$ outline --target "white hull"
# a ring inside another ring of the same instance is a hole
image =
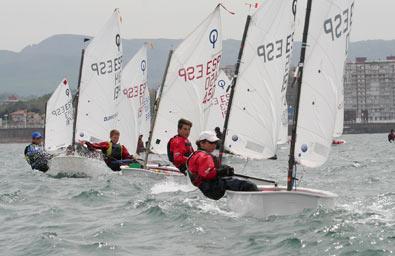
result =
[[[97,177],[97,176],[112,172],[102,160],[97,159],[71,155],[72,156],[59,156],[55,157],[49,161],[49,171],[45,172],[49,175],[54,176],[59,176],[59,175],[68,177],[72,176],[77,177]]]
[[[245,192],[227,191],[227,202],[229,209],[242,216],[249,216],[261,218],[273,215],[289,215],[299,213],[306,209],[314,209],[321,205],[328,207],[332,207],[334,203],[334,199],[338,196],[335,194],[330,192],[319,190],[304,188],[298,188],[292,191],[287,191],[286,187],[280,186],[276,188],[272,186],[258,186],[261,191],[255,192]]]
[[[156,164],[148,164],[148,169],[138,168],[133,168],[126,166],[121,166],[121,170],[123,175],[134,176],[143,177],[147,177],[155,179],[163,179],[167,177],[171,177],[178,180],[186,180],[186,176],[184,174],[180,173],[178,169],[176,167],[172,166],[160,166]]]

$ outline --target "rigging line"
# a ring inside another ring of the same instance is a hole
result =
[[[227,8],[221,3],[220,3],[216,6],[220,6],[225,10],[232,15],[235,15],[235,12],[231,11]]]
[[[246,161],[241,171],[241,172],[245,172],[244,171],[249,161],[249,159],[247,156]]]

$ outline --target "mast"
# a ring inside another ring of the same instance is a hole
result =
[[[144,168],[148,168],[147,167],[149,152],[151,147],[151,143],[153,132],[155,125],[158,111],[160,104],[160,102],[164,86],[167,76],[168,70],[172,56],[173,52],[173,50],[170,50],[169,53],[167,62],[159,93],[158,98],[155,102],[154,105],[153,117],[153,121],[151,129],[150,129],[148,141],[146,149],[146,153],[144,161]]]
[[[297,95],[296,102],[294,110],[294,116],[293,120],[292,133],[290,150],[288,171],[287,184],[287,190],[290,191],[292,190],[294,183],[293,171],[296,164],[294,155],[295,151],[296,137],[296,129],[298,120],[298,116],[301,87],[302,85],[303,71],[306,51],[309,26],[310,16],[311,12],[312,0],[308,0],[307,3],[305,20],[304,27],[300,59],[298,66],[299,70],[297,76]]]
[[[46,124],[47,112],[47,108],[48,100],[50,99],[48,99],[45,104],[45,108],[44,123],[44,133],[43,131],[44,135],[43,133],[44,137],[44,141],[43,146],[45,151],[46,134]]]
[[[236,65],[235,72],[231,88],[227,110],[223,128],[222,141],[219,154],[219,164],[221,164],[224,150],[225,148],[225,140],[228,127],[229,118],[233,100],[235,88],[239,71],[241,60],[243,55],[244,47],[251,19],[251,15],[248,15],[246,21],[242,39],[238,56]]]
[[[83,48],[81,54],[80,66],[79,73],[78,84],[77,88],[77,92],[73,101],[74,101],[75,104],[73,126],[72,145],[73,149],[75,146],[75,140],[76,130],[76,126],[78,111],[79,96],[81,81],[83,64],[84,60],[85,48]],[[85,40],[84,41],[85,43]]]

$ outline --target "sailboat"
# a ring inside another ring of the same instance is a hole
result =
[[[118,128],[121,134],[120,140],[126,147],[130,153],[136,152],[139,135],[143,135],[143,138],[148,138],[151,120],[150,101],[149,91],[147,81],[148,68],[147,55],[147,46],[144,44],[140,49],[124,68],[122,72],[121,89],[121,99],[118,118]]]
[[[147,46],[145,43],[124,68],[122,72],[121,89],[122,92],[118,118],[118,122],[117,126],[122,136],[121,137],[120,142],[126,146],[130,153],[136,152],[138,139],[141,134],[144,138],[148,138],[149,134],[151,121],[150,98],[147,81],[148,71]],[[158,176],[158,173],[164,176],[180,176],[178,169],[173,166],[161,166],[157,164],[149,163],[144,169],[138,165],[132,164],[128,165],[126,164],[121,166],[122,174],[131,175],[129,174],[138,175],[152,176],[154,177]]]
[[[145,158],[145,170],[151,169],[148,163],[149,152],[159,155],[167,153],[167,144],[170,138],[177,134],[177,123],[180,118],[185,118],[192,121],[193,125],[189,139],[193,142],[197,138],[199,133],[206,128],[210,104],[214,94],[215,86],[215,82],[218,76],[222,52],[222,32],[220,14],[220,5],[218,5],[212,13],[191,33],[183,40],[175,50],[170,51],[164,75],[155,106],[153,119],[153,123],[148,141],[148,151]],[[170,168],[163,166],[153,170],[160,175],[176,175],[185,178],[175,167]]]
[[[68,146],[72,144],[73,115],[72,94],[69,87],[68,81],[64,78],[59,84],[49,99],[46,104],[45,125],[45,142],[44,147],[47,152],[52,153],[65,151]]]
[[[351,26],[354,0],[318,1],[307,0],[307,4],[300,61],[298,67],[298,93],[293,126],[287,180],[287,186],[259,186],[260,192],[237,192],[227,191],[228,207],[239,214],[260,217],[265,217],[269,215],[286,215],[300,212],[307,208],[315,208],[322,204],[330,206],[334,204],[334,199],[338,196],[331,192],[308,188],[296,187],[296,166],[300,165],[310,168],[317,168],[327,161],[329,154],[336,121],[337,93],[336,84],[341,83],[343,74]],[[259,10],[253,18],[255,26],[266,32],[266,37],[273,39],[281,29],[275,26],[280,21],[284,21],[285,17],[295,16],[296,1],[286,0],[266,1],[262,8],[267,15],[263,17]],[[250,40],[256,36],[250,34],[254,29],[248,30],[248,18],[243,41],[247,41],[243,45],[257,45]],[[240,58],[242,63],[250,64],[246,56],[241,54]],[[240,76],[243,77],[244,69],[240,66]],[[267,32],[265,24],[273,24]],[[230,132],[227,137],[232,136],[232,129]],[[267,19],[271,22],[262,22]],[[271,30],[275,35],[270,35]],[[239,89],[235,87],[236,93]]]
[[[267,159],[276,155],[283,108],[283,101],[282,97],[287,85],[290,59],[292,52],[293,37],[295,24],[294,19],[294,1],[288,0],[266,1],[253,16],[248,16],[237,63],[230,96],[226,119],[224,125],[224,147],[228,147],[231,152],[244,157],[255,159]]]
[[[76,142],[83,140],[94,142],[104,141],[108,140],[110,131],[116,127],[118,114],[119,102],[121,94],[122,49],[122,44],[120,34],[121,17],[118,9],[116,9],[111,17],[99,33],[82,52],[81,56],[80,73],[78,86],[78,90],[75,101],[75,116],[72,133],[72,146],[74,147]],[[85,175],[96,175],[111,171],[103,161],[94,157],[82,156],[76,152],[65,156],[54,157],[50,162],[50,171],[70,174]]]

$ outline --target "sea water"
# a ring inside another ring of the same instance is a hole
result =
[[[299,186],[328,190],[339,194],[333,209],[320,208],[305,211],[300,214],[287,216],[272,216],[262,219],[239,216],[226,207],[226,198],[216,201],[204,198],[199,191],[185,184],[179,184],[173,180],[157,180],[141,177],[113,174],[90,178],[51,177],[45,174],[31,170],[23,158],[24,144],[0,144],[0,255],[395,255],[395,144],[388,143],[384,134],[342,136],[348,143],[333,146],[330,159],[324,166],[311,170],[298,169]],[[238,173],[276,180],[282,184],[286,182],[288,146],[281,146],[278,160],[257,161],[228,157],[227,163],[233,165]]]

